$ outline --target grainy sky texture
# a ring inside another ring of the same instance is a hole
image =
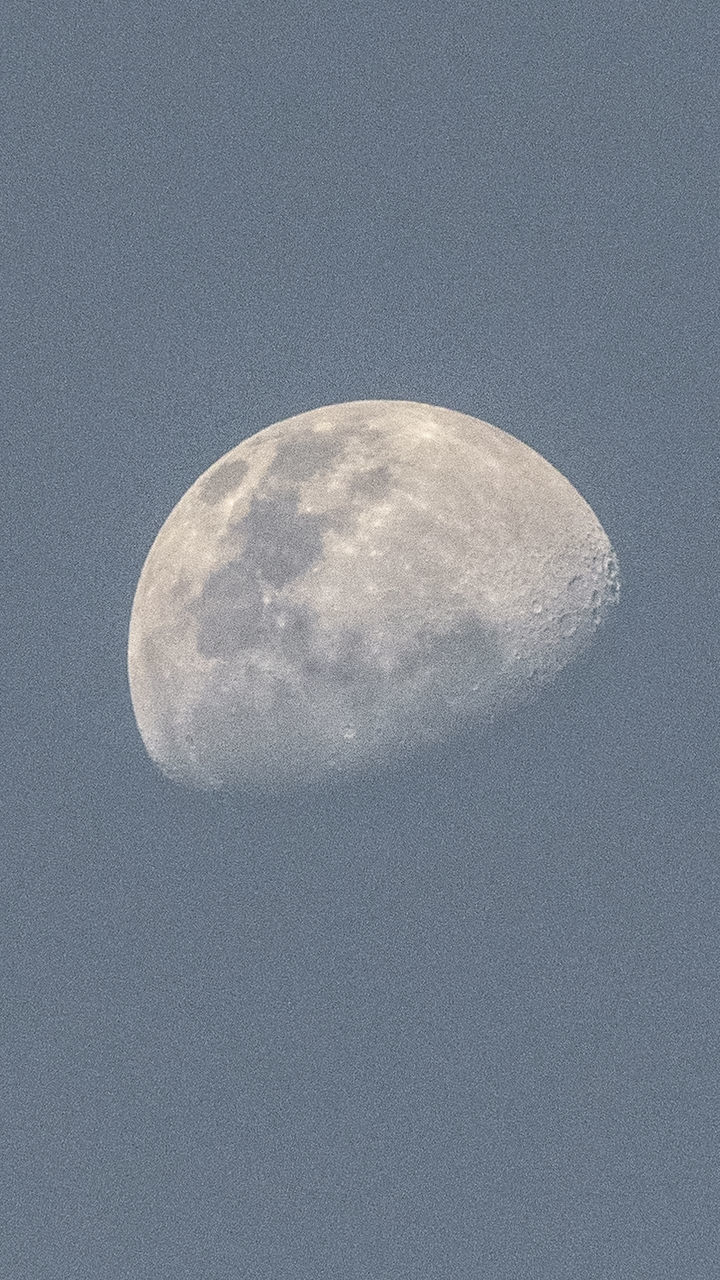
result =
[[[3,14],[3,505],[6,551],[0,918],[0,1277],[16,1280],[708,1280],[720,1266],[720,887],[716,757],[718,290],[718,13],[716,4],[442,3],[16,3]],[[124,657],[133,588],[158,527],[193,479],[242,438],[279,419],[326,403],[372,397],[420,400],[480,416],[534,446],[573,482],[598,514],[620,555],[625,593],[615,622],[589,657],[485,747],[468,738],[354,786],[292,797],[246,796],[231,805],[174,789],[148,762],[130,708]]]

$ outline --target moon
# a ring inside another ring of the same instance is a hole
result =
[[[566,478],[530,447],[487,423],[455,411],[408,401],[376,400],[344,403],[307,411],[263,429],[225,454],[190,487],[164,523],[146,558],[133,602],[128,645],[129,684],[135,717],[148,754],[168,778],[197,788],[290,787],[396,760],[471,723],[488,725],[530,697],[587,646],[619,595],[618,559],[595,514]]]

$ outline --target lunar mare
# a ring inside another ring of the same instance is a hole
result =
[[[487,423],[447,409],[403,401],[358,401],[316,409],[274,424],[240,443],[198,478],[166,519],[147,557],[133,602],[127,661],[133,709],[148,753],[168,777],[198,787],[274,786],[321,780],[327,774],[394,759],[469,722],[488,723],[527,698],[586,647],[618,596],[618,562],[604,531],[588,504],[559,472],[528,446]]]

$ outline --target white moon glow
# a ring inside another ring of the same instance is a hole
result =
[[[359,401],[322,408],[279,422],[244,441],[207,470],[185,494],[163,525],[147,557],[135,595],[129,634],[129,678],[135,716],[148,752],[167,776],[198,787],[273,786],[320,779],[332,772],[393,759],[470,721],[487,722],[531,695],[585,647],[618,595],[617,562],[607,537],[591,509],[564,477],[531,448],[489,424],[450,410],[405,401]]]

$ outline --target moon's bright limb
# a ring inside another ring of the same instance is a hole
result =
[[[466,721],[488,721],[530,695],[586,646],[618,594],[617,560],[594,512],[564,477],[531,448],[485,422],[445,409],[405,401],[359,401],[321,408],[280,422],[244,441],[207,470],[185,494],[163,525],[147,557],[134,598],[129,637],[129,678],[134,711],[147,750],[166,775],[198,787],[271,786],[317,779],[333,771],[394,758]]]

